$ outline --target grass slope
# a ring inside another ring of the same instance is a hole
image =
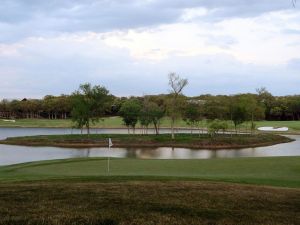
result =
[[[111,172],[108,176],[106,169],[107,160],[103,158],[75,159],[36,162],[0,167],[0,225],[118,225],[141,224],[145,225],[186,224],[217,224],[224,225],[253,224],[277,225],[286,224],[299,224],[300,218],[300,157],[274,157],[266,158],[213,159],[209,160],[157,160],[111,159]],[[239,184],[234,184],[212,181],[221,181],[252,184],[281,186],[280,188]]]
[[[8,138],[0,142],[2,144],[28,145],[29,146],[49,146],[72,147],[104,147],[108,145],[107,141],[109,137],[112,138],[115,147],[183,147],[201,149],[213,149],[236,148],[251,147],[272,145],[275,144],[289,142],[293,140],[284,136],[268,134],[250,135],[218,135],[212,139],[209,135],[201,135],[200,137],[196,134],[176,134],[176,139],[172,140],[170,134],[153,135],[139,135],[117,134],[93,134],[89,136],[85,135],[43,135],[39,136],[17,137]]]
[[[300,157],[267,157],[265,158],[247,158],[225,159],[195,160],[191,159],[185,160],[151,160],[129,159],[112,159],[110,162],[110,175],[107,174],[107,160],[103,158],[75,159],[37,162],[0,167],[0,181],[4,182],[9,181],[21,181],[36,180],[59,179],[103,180],[179,180],[207,180],[251,184],[268,185],[300,188]]]
[[[154,181],[150,182],[145,181],[117,182],[82,182],[76,181],[68,182],[57,181],[53,182],[15,183],[0,184],[0,225],[111,225],[118,225],[141,224],[145,225],[188,224],[219,224],[223,225],[254,224],[274,225],[291,224],[299,224],[300,218],[300,190],[227,184],[221,183],[181,181],[163,182]]]

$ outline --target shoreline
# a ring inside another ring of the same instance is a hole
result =
[[[237,136],[229,137],[229,135],[219,136],[214,139],[205,136],[197,139],[198,135],[182,134],[176,134],[180,138],[174,141],[169,138],[170,134],[162,134],[164,140],[154,139],[161,136],[152,135],[145,135],[107,134],[103,135],[99,135],[93,135],[93,139],[81,139],[85,136],[77,135],[48,135],[8,138],[4,140],[0,140],[0,144],[39,147],[51,147],[74,148],[83,148],[108,147],[107,138],[111,137],[113,141],[113,148],[157,148],[161,147],[182,148],[216,150],[227,149],[241,149],[248,148],[263,147],[292,142],[294,139],[279,135],[267,134],[252,136],[243,136],[245,137]],[[181,140],[182,136],[185,138]],[[62,138],[66,137],[66,139]]]

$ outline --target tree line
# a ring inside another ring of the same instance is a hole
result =
[[[85,84],[81,85],[80,88],[70,95],[52,96],[47,95],[42,99],[2,100],[0,103],[0,118],[29,118],[62,119],[73,118],[78,127],[90,127],[90,123],[92,123],[100,118],[108,116],[121,116],[125,124],[133,133],[138,122],[145,128],[145,133],[150,125],[154,127],[157,134],[159,133],[160,120],[167,115],[171,120],[171,128],[174,130],[175,121],[181,118],[192,127],[199,127],[204,119],[211,122],[211,129],[225,130],[227,125],[221,122],[225,120],[232,121],[236,130],[242,122],[248,121],[251,129],[255,128],[254,120],[300,120],[300,95],[286,96],[274,96],[264,88],[257,89],[255,94],[250,93],[231,95],[202,95],[194,97],[184,96],[182,92],[189,82],[173,72],[168,76],[170,89],[169,93],[157,95],[150,95],[139,97],[117,97],[112,95],[105,87],[97,85]]]

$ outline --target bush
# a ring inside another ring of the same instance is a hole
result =
[[[213,121],[209,123],[208,128],[208,132],[212,138],[213,137],[220,131],[223,131],[223,134],[228,128],[228,123],[225,121],[221,121],[217,119],[213,120]]]

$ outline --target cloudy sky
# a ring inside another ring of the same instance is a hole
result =
[[[78,88],[79,84],[87,82],[106,86],[114,95],[123,96],[164,93],[168,91],[167,73],[174,71],[189,80],[189,84],[184,93],[188,95],[210,94],[233,94],[243,92],[254,92],[257,87],[265,87],[275,95],[300,94],[300,3],[294,8],[290,0],[135,0],[0,0],[0,98],[20,98],[25,97],[38,98],[48,94],[58,95],[64,93],[69,93]]]

